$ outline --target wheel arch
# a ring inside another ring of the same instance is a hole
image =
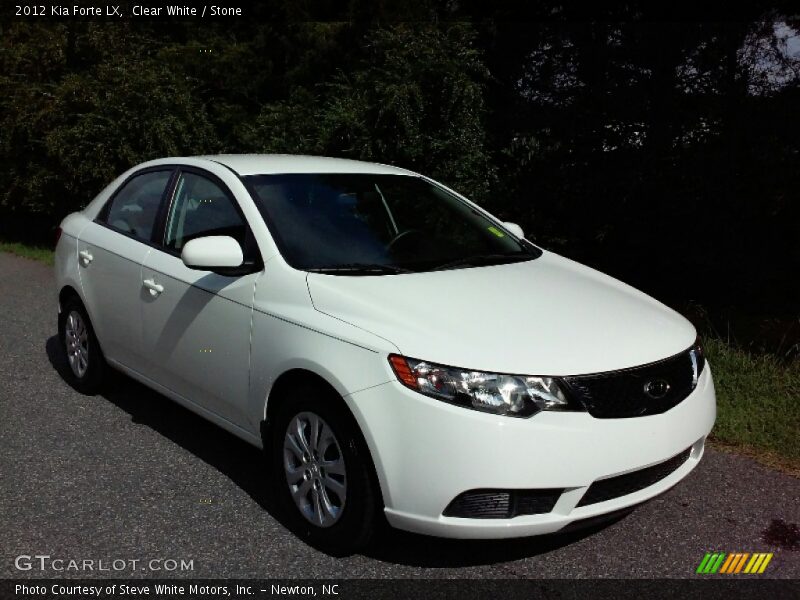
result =
[[[319,386],[322,393],[327,395],[350,421],[359,437],[361,445],[368,459],[368,467],[379,494],[380,506],[384,507],[382,478],[378,476],[373,450],[367,440],[361,423],[343,395],[337,390],[336,386],[320,374],[308,369],[300,367],[295,367],[285,371],[276,379],[269,392],[266,403],[261,429],[262,444],[265,452],[271,447],[270,442],[275,433],[272,427],[277,411],[287,399],[286,391],[301,382],[305,384],[310,382],[314,385]]]
[[[67,300],[73,297],[78,299],[86,309],[85,303],[78,292],[75,287],[70,284],[66,284],[59,290],[58,297],[59,307],[62,309]]]
[[[68,283],[61,287],[58,293],[58,305],[59,309],[58,314],[59,327],[66,317],[64,310],[65,305],[69,300],[74,299],[78,301],[86,312],[89,314],[86,304],[75,286]],[[90,320],[93,318],[89,315]]]
[[[270,389],[267,397],[263,415],[262,430],[271,424],[278,409],[287,398],[287,391],[294,385],[301,383],[306,384],[310,383],[319,387],[321,392],[325,394],[343,410],[355,424],[363,437],[361,425],[336,385],[323,375],[304,367],[294,367],[288,369],[279,375]]]
[[[105,352],[103,348],[103,343],[95,325],[94,315],[76,287],[70,283],[67,283],[62,286],[58,293],[58,298],[59,312],[58,314],[59,326],[65,317],[63,309],[66,303],[71,299],[76,299],[80,304],[86,313],[91,323],[97,343],[99,347],[101,356],[105,357]]]

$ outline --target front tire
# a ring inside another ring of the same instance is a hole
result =
[[[317,385],[304,384],[291,389],[282,400],[271,428],[271,462],[277,481],[277,497],[292,529],[313,546],[334,555],[349,554],[364,547],[372,537],[378,521],[380,497],[373,475],[371,460],[357,425],[342,404],[341,399]]]
[[[69,384],[83,394],[92,395],[97,393],[101,389],[107,370],[107,366],[86,310],[78,298],[72,297],[65,301],[58,319],[59,331],[59,339],[67,361],[66,378]]]

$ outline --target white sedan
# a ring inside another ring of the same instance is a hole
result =
[[[129,169],[82,210],[63,220],[56,252],[59,333],[70,365],[71,384],[83,393],[97,393],[110,365],[267,452],[273,464],[278,494],[294,529],[330,552],[349,552],[364,545],[383,516],[395,527],[426,534],[462,538],[501,538],[541,534],[577,527],[647,501],[680,481],[698,464],[716,415],[714,384],[692,325],[672,310],[621,282],[533,245],[516,225],[502,222],[449,188],[421,175],[391,166],[328,158],[274,155],[224,156],[158,159]]]

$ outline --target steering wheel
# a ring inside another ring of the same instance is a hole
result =
[[[422,235],[422,231],[415,229],[408,229],[399,233],[389,242],[387,246],[387,250],[392,250],[401,240],[405,239],[411,235]]]

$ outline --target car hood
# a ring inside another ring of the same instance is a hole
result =
[[[697,336],[694,327],[682,316],[639,291],[608,276],[547,251],[537,259],[521,263],[389,276],[344,276],[308,274],[308,287],[315,309],[377,335],[393,343],[406,356],[447,365],[479,370],[538,375],[571,375],[601,372],[631,367],[663,359],[687,349]]]

